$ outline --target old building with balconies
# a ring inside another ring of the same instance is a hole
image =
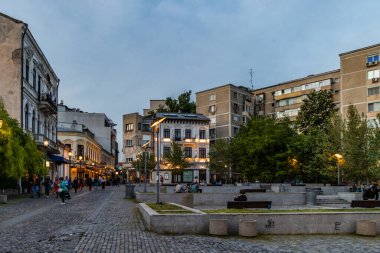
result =
[[[57,142],[57,107],[59,80],[53,69],[29,29],[28,24],[21,21],[0,13],[0,67],[1,71],[0,78],[0,98],[4,104],[7,111],[11,117],[17,119],[24,131],[32,136],[36,141],[40,149],[50,155],[59,153]],[[53,175],[54,169],[53,163],[51,165],[51,171],[50,175]]]

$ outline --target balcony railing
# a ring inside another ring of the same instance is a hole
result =
[[[57,112],[57,102],[56,98],[53,98],[50,94],[46,93],[42,93],[40,97],[39,109],[43,110],[44,111]]]

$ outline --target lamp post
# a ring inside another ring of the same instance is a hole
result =
[[[82,174],[81,165],[81,160],[84,158],[81,156],[78,157],[80,164],[79,172],[78,175],[79,173]],[[80,178],[81,178],[81,177],[80,176]]]
[[[49,166],[46,165],[48,165],[47,158],[47,150],[49,143],[48,139],[47,141],[46,139],[43,143],[43,144],[45,148],[45,163],[44,164],[45,168]]]
[[[72,152],[70,152],[68,153],[69,157],[69,176],[71,179],[71,162]]]
[[[165,117],[164,117],[159,120],[155,122],[151,125],[151,129],[152,128],[154,127],[157,138],[157,173],[156,184],[157,192],[156,199],[156,203],[159,204],[159,191],[160,167],[160,148],[159,144],[160,134],[160,124],[167,118]]]
[[[338,173],[337,178],[338,182],[338,186],[340,183],[340,166],[339,162],[341,158],[342,160],[343,156],[342,155],[337,153],[338,154],[334,154],[334,155],[337,159],[337,167],[338,171],[337,171]]]
[[[149,145],[150,141],[149,141],[142,146],[142,147],[144,150],[144,191],[146,194],[146,183],[147,167],[147,156],[146,152],[147,154],[146,150],[148,145]]]

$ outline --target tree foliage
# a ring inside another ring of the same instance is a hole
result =
[[[331,92],[326,90],[319,91],[314,91],[308,94],[306,98],[301,106],[301,109],[297,117],[297,123],[298,127],[301,132],[306,132],[311,129],[321,129],[322,131],[326,131],[328,122],[331,117],[337,110],[336,106],[333,102]]]
[[[177,99],[169,97],[167,97],[165,102],[165,106],[161,106],[160,105],[156,112],[165,112],[186,113],[196,113],[196,106],[195,102],[191,101],[191,94],[192,94],[191,90],[187,91],[186,91],[179,95]]]
[[[144,171],[145,167],[145,163],[146,161],[147,174],[155,169],[156,163],[154,154],[147,151],[145,155],[144,152],[142,152],[137,155],[136,159],[131,162],[132,166],[136,169],[140,169],[140,171]]]
[[[233,166],[232,164],[233,160],[233,155],[234,153],[232,147],[232,143],[231,139],[217,139],[215,143],[215,144],[210,147],[209,156],[210,161],[208,165],[211,171],[213,172],[226,173],[228,167]]]
[[[0,130],[0,172],[4,178],[16,178],[20,177],[25,173],[42,175],[46,173],[46,169],[43,163],[43,154],[38,149],[36,144],[29,135],[23,132],[18,123],[17,120],[10,118],[4,107],[3,103],[0,100],[0,119],[4,122]]]
[[[250,180],[258,180],[267,182],[278,181],[289,176],[292,172],[292,168],[289,163],[289,146],[296,135],[296,132],[290,127],[290,123],[288,119],[278,120],[268,117],[252,117],[240,130],[233,140],[234,149],[239,149],[243,152],[236,152],[234,156],[236,162],[236,166],[240,167],[244,176]]]
[[[163,154],[164,162],[167,166],[168,168],[173,169],[173,173],[175,174],[179,173],[179,171],[190,166],[190,163],[186,161],[185,154],[180,145],[175,142],[172,142],[171,146],[170,151]]]

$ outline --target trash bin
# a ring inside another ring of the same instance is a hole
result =
[[[317,191],[309,190],[310,191],[306,191],[306,204],[309,205],[314,205],[312,206],[316,205],[316,201]]]
[[[133,185],[129,183],[127,183],[126,186],[126,196],[124,197],[129,198],[135,198],[135,194],[134,191],[135,185]]]

